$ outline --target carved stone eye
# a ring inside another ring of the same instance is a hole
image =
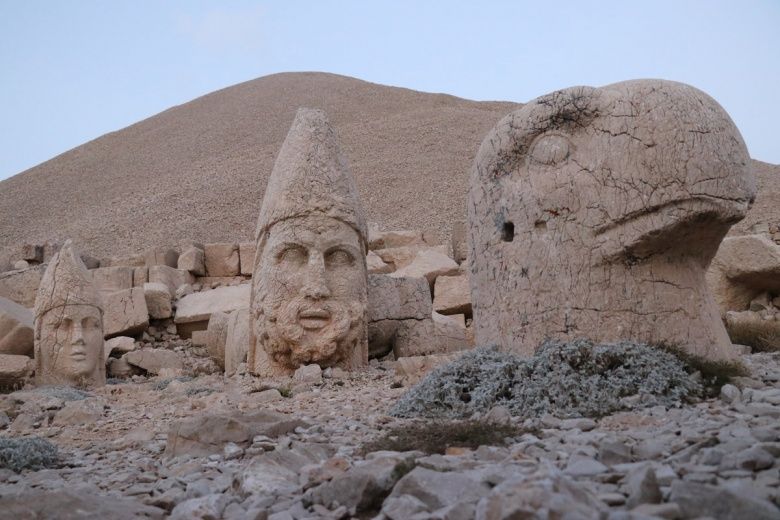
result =
[[[531,160],[535,163],[550,166],[558,164],[566,160],[569,155],[569,151],[570,145],[568,139],[560,135],[545,135],[538,138],[533,144],[530,153]]]

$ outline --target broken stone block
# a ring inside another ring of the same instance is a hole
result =
[[[26,269],[0,273],[0,297],[8,299],[26,308],[31,308],[34,306],[36,294],[46,267],[46,263],[41,265],[33,266]]]
[[[451,362],[461,354],[457,353],[450,354],[439,354],[420,356],[409,356],[396,359],[395,368],[396,375],[406,378],[409,384],[414,384],[421,379],[429,372],[439,366]]]
[[[25,244],[22,246],[21,255],[22,253],[21,259],[30,262],[39,263],[43,262],[44,255],[43,246],[35,244]]]
[[[205,413],[201,415],[180,420],[174,423],[169,431],[165,454],[168,458],[184,455],[199,457],[222,452],[225,444],[231,442],[243,448],[249,447],[255,437],[261,435],[273,438],[289,433],[300,427],[308,427],[307,423],[291,416],[263,410],[248,412]]]
[[[369,322],[384,320],[424,319],[429,318],[433,309],[431,299],[430,290],[425,280],[421,278],[407,277],[396,277],[389,275],[368,275],[368,316]]]
[[[202,249],[195,247],[190,247],[182,252],[178,259],[178,269],[181,270],[187,271],[196,276],[205,276],[206,272],[205,265],[205,255]]]
[[[250,283],[236,286],[221,287],[188,295],[178,301],[175,319],[175,324],[184,323],[206,321],[216,312],[229,312],[243,308],[249,308],[249,302],[251,287]]]
[[[33,357],[33,320],[34,316],[32,311],[10,300],[0,297],[0,354],[8,354],[21,355]]]
[[[87,269],[90,270],[96,269],[100,267],[100,260],[88,254],[83,253],[79,255],[81,259]]]
[[[459,264],[463,263],[466,259],[468,254],[467,231],[467,223],[464,221],[457,221],[453,223],[451,239],[452,258]]]
[[[123,354],[133,351],[135,348],[135,342],[132,337],[124,336],[118,336],[104,341],[105,354],[105,358],[107,361],[113,352]]]
[[[157,265],[149,268],[149,283],[162,283],[167,286],[172,297],[176,295],[177,290],[181,285],[194,283],[194,276],[188,271],[172,268],[168,266]]]
[[[467,349],[469,345],[466,336],[465,328],[455,324],[450,320],[442,319],[434,314],[433,318],[421,320],[401,320],[397,329],[393,349],[396,359],[403,357],[437,354],[444,354]]]
[[[148,326],[149,315],[144,294],[144,288],[132,288],[103,295],[104,313],[104,334],[106,338],[121,335],[132,335],[144,331]]]
[[[373,251],[369,251],[366,257],[366,261],[368,272],[368,274],[381,274],[388,273],[393,271],[393,266],[386,263],[375,253]]]
[[[208,347],[208,341],[209,337],[208,330],[203,331],[193,331],[191,338],[192,345],[198,347]]]
[[[748,308],[752,300],[767,291],[774,293],[780,292],[780,246],[763,235],[744,235],[746,236],[727,237],[722,241],[706,275],[707,282],[719,307],[722,315],[729,311],[742,311]]]
[[[21,388],[27,380],[32,374],[35,368],[35,363],[33,359],[24,355],[0,354],[0,388],[5,390]]]
[[[384,357],[392,351],[400,321],[401,320],[389,320],[370,321],[368,326],[369,358],[371,359]]]
[[[104,296],[113,292],[130,289],[133,287],[133,267],[117,266],[115,267],[103,267],[90,271],[93,282],[100,293]]]
[[[233,243],[216,243],[205,245],[205,260],[206,274],[209,276],[216,276],[220,277],[227,276],[236,276],[240,274],[240,261],[238,244]]]
[[[420,246],[426,246],[428,245],[424,239],[422,231],[409,231],[405,230],[399,231],[380,231],[371,229],[369,233],[369,249],[374,250],[394,248],[417,245]]]
[[[435,311],[441,314],[465,314],[470,316],[472,312],[471,298],[468,275],[459,275],[457,276],[441,276],[437,278],[434,287],[434,294],[433,307]]]
[[[443,276],[456,275],[459,271],[459,267],[457,263],[447,255],[432,248],[420,250],[409,264],[387,275],[393,277],[421,277],[426,279],[430,287],[433,287],[435,281],[438,276]]]
[[[146,266],[165,265],[173,268],[177,268],[179,253],[173,249],[162,247],[155,247],[144,252],[144,259]]]
[[[100,263],[101,267],[141,267],[145,265],[145,260],[144,255],[136,254],[124,257],[108,257],[100,259]]]
[[[16,270],[20,270],[28,268],[31,265],[25,260],[17,260],[13,265],[13,269]]]
[[[157,282],[155,283],[145,283],[143,286],[144,295],[149,316],[154,319],[163,319],[170,318],[172,314],[171,296],[168,287],[162,283]]]
[[[109,358],[107,365],[107,372],[110,377],[119,378],[127,378],[135,375],[139,375],[143,373],[139,368],[129,364],[125,358],[121,357],[122,358]]]
[[[444,246],[413,245],[415,246],[405,246],[393,248],[376,250],[374,251],[383,261],[392,266],[393,270],[397,270],[407,266],[412,262],[420,251],[424,251],[431,250],[446,256],[448,253],[448,248]]]
[[[241,363],[246,363],[250,340],[250,327],[251,321],[248,309],[240,309],[229,314],[224,350],[224,366],[225,374],[229,376],[235,373]]]
[[[148,282],[148,267],[133,267],[133,287],[143,287],[144,284]]]
[[[215,360],[219,365],[224,368],[226,355],[225,353],[229,321],[232,313],[220,311],[215,311],[210,316],[205,334],[206,348],[211,358]]]
[[[140,368],[152,374],[157,375],[163,370],[180,371],[184,369],[184,361],[182,355],[175,351],[159,348],[136,350],[127,353],[123,357],[129,364]]]
[[[769,293],[765,292],[760,295],[752,300],[751,301],[748,307],[748,311],[757,312],[765,311],[771,309],[772,305],[771,298]]]
[[[239,244],[240,270],[240,275],[251,276],[253,271],[256,251],[256,242],[244,242]]]

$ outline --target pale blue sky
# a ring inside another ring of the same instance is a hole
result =
[[[742,131],[753,158],[780,164],[780,0],[708,1],[514,1],[308,1],[252,2],[248,1],[0,0],[0,179],[13,175],[82,143],[222,87],[276,72],[308,70],[334,72],[374,82],[482,100],[497,99],[523,102],[553,90],[579,84],[598,86],[631,78],[652,77],[687,82],[709,93],[725,107]]]

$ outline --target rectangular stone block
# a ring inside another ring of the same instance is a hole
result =
[[[424,319],[430,318],[433,308],[428,284],[424,278],[396,278],[382,274],[368,275],[368,318],[369,322],[384,320]]]
[[[144,259],[146,266],[165,265],[173,268],[177,268],[179,253],[173,249],[164,247],[155,247],[144,252]]]
[[[116,266],[114,267],[101,267],[90,271],[94,283],[98,291],[103,295],[118,291],[129,289],[133,287],[133,268],[125,266]]]
[[[178,259],[178,269],[187,271],[196,276],[204,276],[206,272],[205,269],[205,255],[202,249],[194,247],[190,247],[185,249]]]
[[[233,243],[215,243],[205,245],[205,260],[206,274],[209,276],[235,276],[240,274],[240,261],[238,244]]]
[[[245,242],[239,244],[240,270],[240,274],[247,276],[251,276],[253,272],[256,250],[256,242]]]
[[[434,314],[432,319],[420,320],[401,320],[396,332],[393,350],[396,358],[436,354],[445,354],[464,350],[470,348],[467,340],[465,326],[461,326],[447,319],[442,319]]]
[[[187,284],[192,284],[195,280],[193,276],[190,272],[161,265],[149,267],[149,283],[162,283],[167,286],[172,297],[175,297],[177,288],[182,285]]]
[[[34,317],[32,311],[8,299],[0,297],[0,353],[5,354],[24,355],[32,357],[33,353],[33,323]]]
[[[46,263],[21,270],[12,271],[4,273],[0,273],[0,297],[6,298],[26,308],[32,308],[34,305],[36,294],[46,267]]]
[[[243,308],[249,308],[251,284],[246,283],[238,286],[222,287],[190,294],[180,299],[177,303],[176,315],[174,320],[176,324],[192,322],[207,321],[214,312],[230,312]]]
[[[133,287],[143,287],[144,284],[148,282],[148,267],[133,267]]]
[[[459,275],[455,276],[440,276],[435,280],[433,307],[435,311],[445,315],[456,314],[465,314],[469,316],[472,314],[471,293],[470,295],[469,278],[465,275]]]
[[[104,312],[104,336],[108,338],[120,335],[133,335],[144,331],[148,326],[149,317],[143,288],[132,288],[111,293],[103,296]]]

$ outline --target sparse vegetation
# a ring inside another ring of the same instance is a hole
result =
[[[202,387],[197,388],[188,388],[185,392],[185,396],[192,397],[204,395],[208,395],[214,392],[214,390],[210,388]]]
[[[732,322],[726,321],[726,328],[732,343],[746,345],[752,348],[753,352],[780,352],[780,325],[777,321],[771,320],[757,320],[749,322],[740,321]]]
[[[57,447],[46,439],[35,437],[27,438],[0,438],[0,468],[9,469],[18,473],[25,469],[34,470],[55,467],[59,464],[59,455]]]
[[[703,396],[708,397],[713,397],[718,395],[722,386],[730,382],[734,377],[747,376],[749,372],[744,365],[738,361],[717,361],[709,360],[700,356],[696,356],[676,346],[666,345],[659,345],[659,347],[674,355],[682,362],[685,367],[687,372],[692,375],[699,374],[703,387]]]
[[[417,385],[401,397],[389,413],[401,417],[422,417],[448,419],[468,418],[477,413],[485,413],[498,404],[505,407],[515,416],[538,417],[548,413],[561,417],[598,417],[621,410],[658,405],[679,406],[704,395],[704,387],[679,358],[666,350],[648,345],[630,342],[595,344],[587,340],[581,339],[565,343],[553,341],[543,343],[532,358],[525,359],[501,352],[495,347],[483,347],[467,353],[460,358],[431,372]],[[705,365],[702,377],[709,377],[717,373],[717,367]]]
[[[76,401],[83,400],[92,396],[87,392],[76,388],[61,386],[44,386],[37,389],[37,391],[48,396],[60,399],[64,401]]]
[[[450,447],[462,447],[474,449],[482,445],[491,446],[504,446],[507,438],[513,438],[520,433],[516,427],[506,424],[468,420],[466,421],[445,421],[419,422],[393,428],[380,437],[363,445],[362,449],[363,453],[386,450],[403,452],[408,451],[418,451],[442,454]]]
[[[154,383],[152,389],[157,391],[161,391],[167,388],[171,382],[175,381],[182,382],[188,382],[194,379],[190,376],[180,376],[173,378],[168,378],[160,380]]]

